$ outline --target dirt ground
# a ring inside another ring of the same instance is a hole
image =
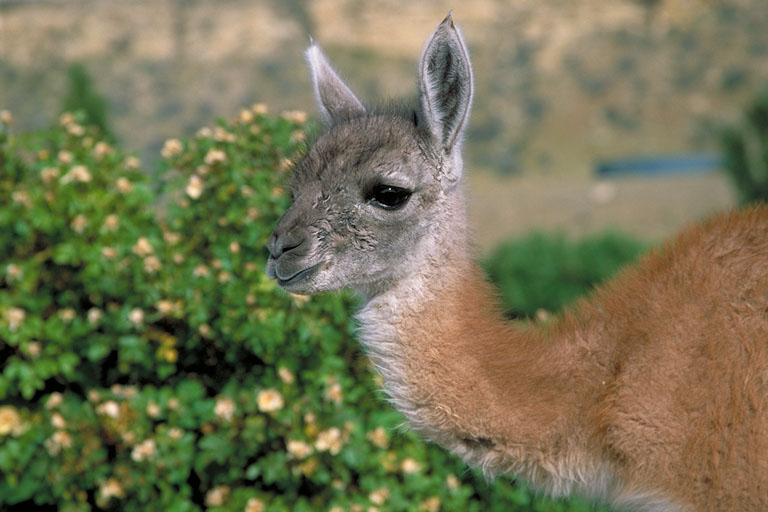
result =
[[[713,172],[707,174],[612,178],[604,180],[554,177],[525,176],[502,179],[485,173],[468,174],[467,183],[469,215],[479,249],[484,252],[491,249],[501,240],[533,230],[560,231],[572,236],[577,236],[609,229],[619,229],[651,242],[659,242],[680,230],[684,225],[732,207],[737,203],[734,191],[725,174]]]

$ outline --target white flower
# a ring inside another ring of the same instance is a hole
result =
[[[246,506],[244,512],[264,512],[265,508],[264,504],[260,499],[253,497],[247,501]]]
[[[129,318],[130,322],[134,324],[135,326],[139,326],[143,323],[144,319],[144,312],[139,308],[133,308],[129,313]]]
[[[134,461],[139,462],[146,459],[153,457],[156,453],[156,442],[152,439],[147,439],[134,447],[131,453],[131,457]]]
[[[88,310],[87,316],[88,322],[93,325],[97,325],[100,321],[103,315],[103,311],[98,308],[92,308]]]
[[[10,331],[16,331],[21,325],[25,321],[26,314],[24,310],[16,307],[12,307],[8,309],[6,314],[8,321]]]
[[[230,397],[226,397],[216,398],[216,402],[214,408],[214,412],[217,416],[226,421],[230,421],[236,409],[235,404]]]
[[[227,499],[230,493],[230,487],[226,485],[220,485],[210,490],[206,495],[206,500],[205,498],[206,505],[213,507],[216,506],[222,506]]]
[[[103,403],[97,407],[97,413],[108,416],[112,418],[116,418],[119,416],[120,410],[118,403],[112,400],[110,400]]]

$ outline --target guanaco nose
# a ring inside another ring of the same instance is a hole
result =
[[[285,253],[292,251],[299,251],[305,247],[306,247],[308,239],[306,233],[299,231],[291,231],[287,233],[278,233],[276,230],[271,236],[267,244],[268,249],[272,258],[276,259]]]

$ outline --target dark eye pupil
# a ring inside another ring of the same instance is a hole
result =
[[[399,187],[384,185],[377,185],[373,190],[370,199],[370,201],[376,205],[385,209],[396,209],[404,205],[411,195],[411,191],[407,189]]]

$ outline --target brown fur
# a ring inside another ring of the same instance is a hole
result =
[[[397,330],[409,332],[402,338],[407,378],[425,420],[468,445],[479,445],[496,454],[488,469],[521,471],[535,483],[549,472],[579,472],[566,466],[596,468],[606,465],[615,476],[609,484],[617,495],[655,495],[685,510],[768,510],[768,207],[758,207],[730,214],[688,230],[663,249],[652,254],[549,325],[510,326],[500,317],[494,292],[464,260],[454,264],[453,278]]]

